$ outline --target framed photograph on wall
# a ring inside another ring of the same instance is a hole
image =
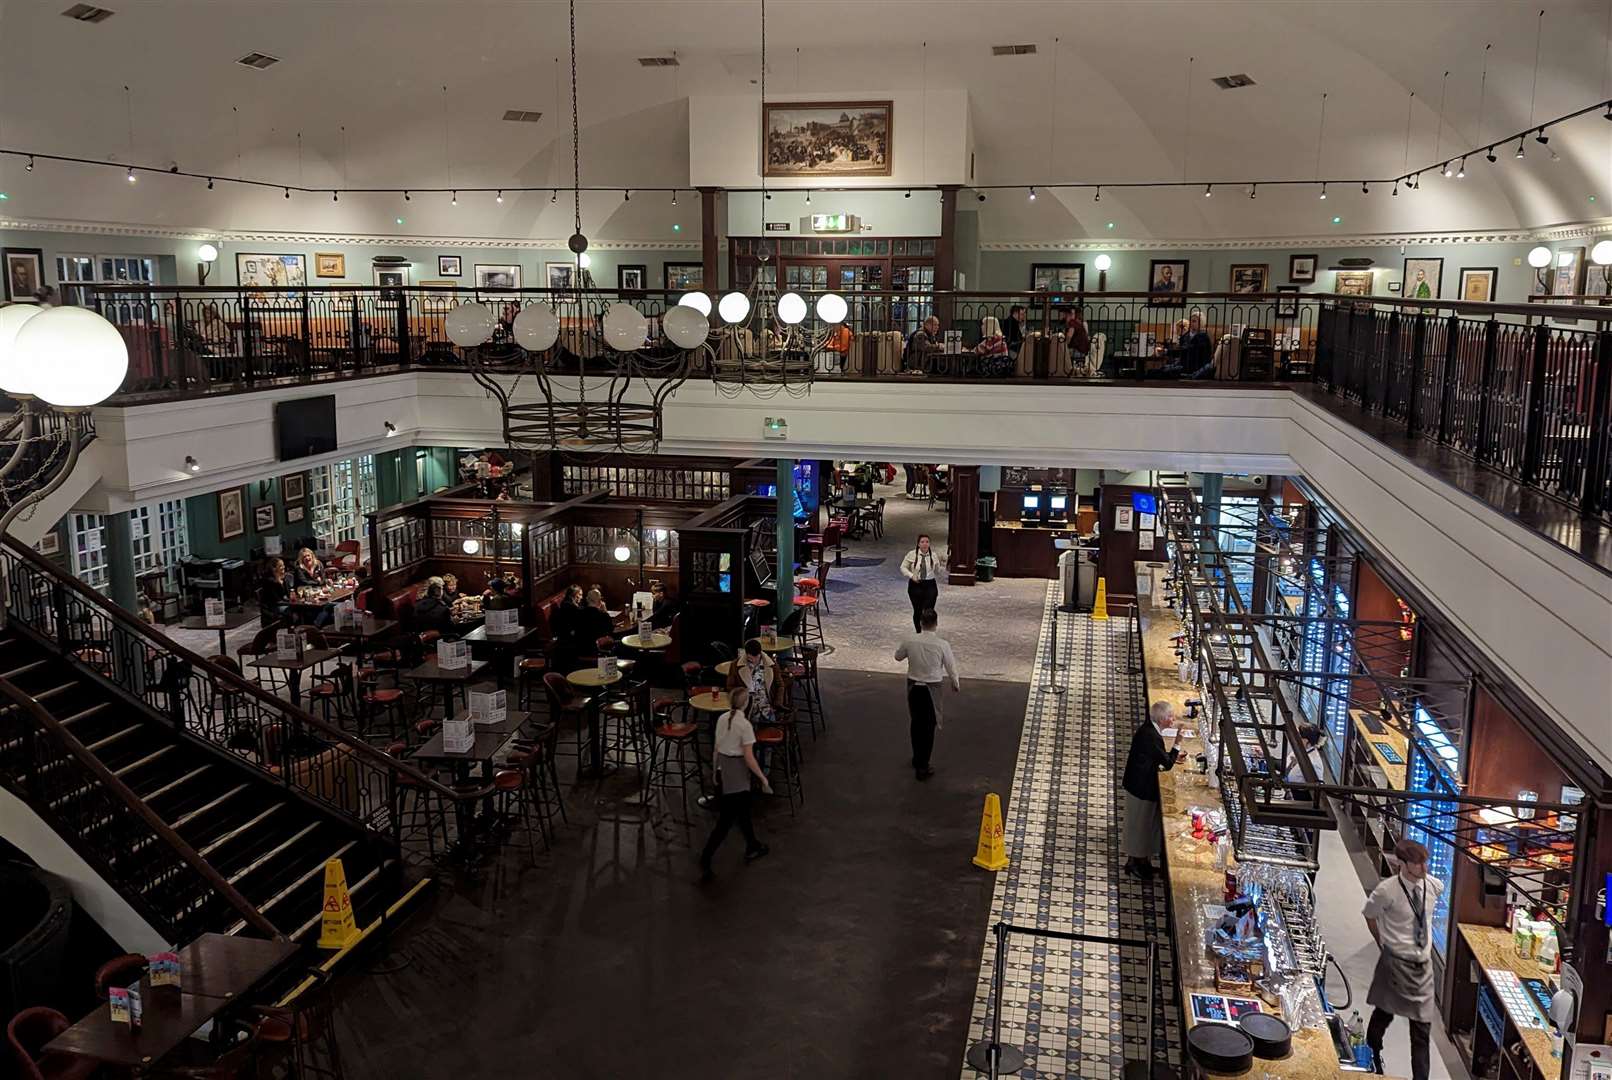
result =
[[[41,555],[52,556],[60,553],[60,533],[58,529],[53,528],[42,536],[35,546],[36,551]]]
[[[5,248],[2,255],[4,266],[4,299],[19,303],[35,303],[35,293],[44,286],[43,249]]]
[[[438,277],[462,277],[462,262],[460,256],[451,256],[439,255],[437,259],[438,263]]]
[[[244,535],[246,530],[245,495],[245,488],[235,488],[217,493],[217,504],[220,542],[227,541]]]
[[[1402,294],[1406,299],[1436,300],[1440,297],[1443,257],[1437,258],[1408,258],[1404,260],[1402,276],[1403,287]]]
[[[281,481],[282,501],[288,504],[301,503],[305,500],[305,474],[298,473],[285,476]]]
[[[1581,294],[1583,290],[1585,247],[1573,247],[1558,249],[1554,255],[1554,266],[1550,291],[1553,296],[1565,297]]]
[[[477,288],[502,289],[519,288],[523,285],[521,267],[517,264],[474,264],[475,283]]]
[[[1289,281],[1298,284],[1306,284],[1315,282],[1317,272],[1318,256],[1314,254],[1291,255],[1289,261]]]
[[[276,506],[272,503],[256,505],[253,509],[253,515],[254,529],[258,532],[265,532],[275,528],[277,519]]]
[[[293,506],[287,506],[285,512],[285,519],[288,524],[300,523],[304,520],[305,514],[305,508],[302,504]]]
[[[1071,293],[1080,293],[1084,291],[1084,263],[1033,263],[1030,270],[1030,289],[1035,292],[1045,292],[1054,294]]]
[[[545,263],[545,267],[547,288],[561,290],[575,289],[576,283],[577,265],[572,262],[562,262],[557,261]]]
[[[1341,295],[1358,296],[1372,296],[1374,275],[1372,270],[1335,270],[1334,292]]]
[[[887,177],[892,175],[892,101],[870,101],[864,102],[764,103],[762,140],[763,172],[766,177]]]
[[[1274,288],[1277,295],[1275,310],[1275,317],[1281,319],[1293,319],[1298,317],[1300,288],[1296,285],[1281,285]]]
[[[1148,292],[1155,294],[1172,294],[1186,292],[1189,266],[1188,261],[1174,260],[1155,260],[1150,261]],[[1162,298],[1152,303],[1171,302]]]
[[[345,255],[340,253],[323,253],[315,252],[315,273],[317,278],[340,278],[345,277]]]
[[[1256,294],[1269,292],[1269,264],[1234,264],[1230,266],[1229,281],[1229,292],[1241,294]]]
[[[1459,272],[1459,299],[1464,301],[1483,302],[1493,302],[1498,271],[1495,266],[1485,268],[1461,268]]]
[[[703,262],[665,262],[663,265],[664,287],[669,290],[697,290],[703,288]]]
[[[618,265],[616,269],[618,289],[625,290],[640,291],[646,289],[647,277],[647,266],[636,265]]]

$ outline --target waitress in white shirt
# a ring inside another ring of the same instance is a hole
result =
[[[908,580],[908,592],[915,632],[921,632],[920,615],[924,610],[935,610],[938,593],[938,574],[940,567],[931,547],[930,537],[926,534],[920,534],[915,548],[904,556],[901,566],[901,572]]]
[[[751,821],[751,775],[758,780],[763,792],[770,795],[772,790],[755,757],[755,732],[746,714],[750,692],[742,686],[730,690],[730,709],[715,720],[713,770],[719,786],[719,818],[700,855],[703,882],[714,878],[712,858],[735,824],[746,841],[745,862],[751,862],[768,854],[769,849],[756,838]]]
[[[1427,1080],[1430,1068],[1430,1027],[1439,1015],[1434,995],[1434,975],[1431,957],[1432,918],[1443,884],[1428,874],[1428,848],[1409,839],[1397,843],[1393,858],[1399,865],[1398,873],[1383,880],[1368,896],[1363,912],[1370,932],[1381,949],[1366,1000],[1373,1008],[1368,1024],[1366,1041],[1372,1051],[1377,1072],[1383,1073],[1382,1050],[1384,1034],[1396,1016],[1405,1017],[1410,1025],[1412,1080]]]

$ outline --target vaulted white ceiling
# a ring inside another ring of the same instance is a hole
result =
[[[1537,7],[1510,0],[840,0],[787,4],[772,0],[767,12],[769,92],[846,99],[937,89],[966,89],[979,183],[1181,179],[1224,181],[1399,174],[1407,158],[1423,165],[1612,95],[1612,0],[1546,0],[1537,88],[1533,83]],[[0,145],[324,187],[487,187],[570,183],[566,5],[556,0],[276,0],[101,0],[117,14],[95,26],[61,17],[68,0],[0,0]],[[1350,233],[1530,228],[1605,218],[1612,193],[1612,125],[1595,113],[1552,131],[1549,149],[1528,140],[1525,161],[1469,159],[1464,182],[1426,175],[1419,193],[1332,187],[1323,203],[1312,189],[1186,191],[1049,192],[1032,204],[1019,193],[995,192],[979,209],[982,241],[1279,236],[1325,233],[1338,215]],[[630,187],[688,183],[688,97],[758,93],[760,0],[578,0],[583,183]],[[528,238],[568,235],[570,210],[542,195],[475,200],[294,197],[150,175],[131,186],[114,172],[0,159],[4,216],[206,228]],[[588,198],[584,228],[598,238],[647,240],[698,237],[696,200]],[[282,59],[264,72],[233,63],[252,50]],[[1036,55],[994,58],[990,45],[1034,43]],[[1247,72],[1257,85],[1220,91],[1212,77]],[[676,53],[677,68],[641,68],[636,58]],[[537,124],[501,121],[510,108],[543,112]],[[1327,95],[1324,145],[1316,166],[1321,94]],[[1486,43],[1488,77],[1479,106]]]

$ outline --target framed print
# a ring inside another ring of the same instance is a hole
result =
[[[1045,292],[1057,294],[1069,292],[1080,293],[1084,291],[1084,263],[1062,263],[1056,264],[1036,263],[1031,265],[1030,280],[1030,289],[1035,292]]]
[[[522,284],[521,267],[517,264],[475,264],[474,269],[476,287],[481,288],[492,288],[503,289],[520,288]]]
[[[1388,291],[1391,293],[1400,293],[1402,285],[1401,281],[1390,281],[1387,285]]]
[[[572,262],[549,262],[545,264],[547,288],[563,290],[576,288],[576,280],[577,266]]]
[[[1151,260],[1149,272],[1149,292],[1153,294],[1162,294],[1181,293],[1186,291],[1189,265],[1187,261],[1165,260]]]
[[[288,504],[304,502],[305,496],[305,474],[298,473],[285,476],[281,480],[282,501]]]
[[[58,529],[53,528],[42,536],[35,546],[36,551],[42,555],[50,556],[60,554],[60,533]]]
[[[253,510],[254,529],[259,533],[275,529],[277,517],[275,504],[269,503],[255,506]]]
[[[669,290],[695,290],[703,288],[703,262],[667,262],[663,264],[664,287]]]
[[[1577,295],[1583,292],[1584,265],[1585,247],[1580,247],[1558,249],[1555,253],[1555,259],[1550,291],[1553,296],[1563,297]]]
[[[302,505],[286,506],[285,519],[288,524],[299,523],[303,521],[305,516],[305,507]]]
[[[373,280],[375,285],[382,288],[397,288],[406,287],[409,283],[409,267],[405,266],[398,267],[373,267]]]
[[[5,248],[3,252],[4,272],[4,300],[21,303],[36,303],[35,293],[44,286],[43,261],[43,249]]]
[[[439,277],[462,277],[462,264],[461,257],[439,255],[437,259]]]
[[[1373,292],[1373,271],[1337,270],[1335,274],[1334,292],[1341,295],[1358,296],[1370,296]]]
[[[235,488],[217,493],[217,504],[220,542],[243,536],[246,530],[245,501],[245,488]]]
[[[1275,317],[1281,319],[1293,319],[1298,317],[1300,288],[1295,285],[1282,285],[1274,287],[1277,297],[1275,309]]]
[[[1241,294],[1256,294],[1269,292],[1269,264],[1234,264],[1230,266],[1229,283],[1229,292]]]
[[[1494,267],[1486,268],[1461,268],[1459,282],[1459,299],[1464,301],[1485,302],[1493,302],[1498,269]]]
[[[768,177],[887,177],[891,175],[892,103],[888,101],[833,103],[763,103],[763,174]]]
[[[427,279],[419,282],[419,288],[424,297],[434,301],[452,301],[458,284],[450,280]]]
[[[317,278],[340,278],[345,277],[345,255],[340,253],[315,253],[315,273]]]
[[[647,280],[647,267],[643,265],[617,265],[617,289],[639,291],[645,289]]]
[[[274,288],[278,289],[301,288],[306,286],[306,265],[304,255],[256,254],[242,252],[236,254],[237,282],[253,302],[265,304],[300,302],[300,294],[258,292],[254,293],[249,290]]]
[[[1429,300],[1436,300],[1440,297],[1443,257],[1437,258],[1408,258],[1404,260],[1402,276],[1404,298],[1408,299]]]
[[[1291,255],[1289,261],[1289,281],[1294,283],[1303,284],[1313,283],[1316,279],[1318,256],[1314,254]]]

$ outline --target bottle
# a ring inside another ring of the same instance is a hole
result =
[[[1364,1020],[1357,1008],[1352,1014],[1349,1024],[1349,1044],[1354,1061],[1357,1066],[1368,1069],[1372,1068],[1371,1051],[1366,1044]]]

